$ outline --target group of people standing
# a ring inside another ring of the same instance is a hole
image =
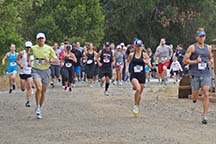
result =
[[[146,49],[145,50],[143,41],[139,39],[135,39],[131,45],[127,47],[122,43],[116,46],[109,42],[105,42],[102,49],[100,51],[96,51],[95,46],[91,43],[86,43],[85,48],[81,47],[79,42],[74,45],[69,43],[69,41],[65,38],[63,45],[59,48],[58,43],[54,43],[53,48],[45,44],[46,38],[44,33],[38,33],[36,37],[37,44],[33,46],[29,40],[25,44],[25,49],[19,53],[16,53],[14,43],[10,47],[11,51],[6,54],[1,63],[5,65],[5,60],[8,59],[8,65],[7,74],[9,75],[10,93],[16,88],[15,83],[16,74],[18,70],[17,66],[21,67],[20,68],[21,90],[27,90],[27,99],[26,106],[31,107],[30,97],[32,92],[32,85],[36,88],[35,94],[36,104],[35,112],[38,119],[42,119],[42,114],[41,109],[43,105],[47,88],[50,82],[50,75],[51,77],[51,87],[55,88],[55,81],[62,81],[62,85],[65,91],[71,92],[75,82],[86,78],[90,87],[92,87],[95,80],[99,79],[102,87],[105,83],[104,90],[104,95],[109,97],[109,89],[110,83],[113,79],[113,84],[117,84],[121,85],[123,80],[128,77],[135,91],[133,112],[134,116],[138,116],[141,97],[146,81],[149,77],[149,73],[151,72],[151,76],[156,76],[161,79],[161,83],[166,83],[167,79],[167,69],[170,68],[174,76],[174,79],[177,80],[177,75],[184,70],[184,65],[189,65],[189,70],[191,77],[191,85],[192,89],[193,103],[197,102],[199,89],[202,88],[204,97],[203,104],[204,111],[202,115],[202,123],[207,124],[208,102],[208,91],[211,85],[210,74],[210,68],[212,61],[211,47],[204,43],[206,34],[203,29],[198,29],[196,36],[197,43],[189,46],[185,54],[180,44],[177,46],[176,51],[173,52],[171,45],[166,45],[165,37],[161,39],[160,44],[156,49],[155,55],[153,54],[150,48]],[[153,74],[156,71],[159,75]],[[157,67],[155,71],[155,66]]]

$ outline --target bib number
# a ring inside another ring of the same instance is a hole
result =
[[[10,62],[10,66],[16,66],[17,65],[16,62]]]
[[[65,65],[68,69],[69,68],[73,65],[70,63],[65,63]]]
[[[37,61],[36,59],[36,63],[39,65],[43,65],[45,62],[46,61],[42,59],[38,59]]]
[[[202,63],[198,63],[198,70],[205,70],[207,66],[207,63],[201,62]]]
[[[143,66],[137,65],[135,66],[134,67],[134,72],[137,73],[144,71],[143,70]]]
[[[103,60],[104,63],[109,63],[110,61],[110,60],[106,58],[104,59]]]
[[[87,59],[87,64],[92,64],[93,62],[93,60],[89,59],[88,61]]]

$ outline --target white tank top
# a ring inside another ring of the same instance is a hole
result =
[[[26,51],[24,49],[22,57],[20,60],[21,64],[23,65],[23,69],[20,69],[20,74],[31,74],[31,67],[28,66],[27,58],[27,54],[28,55]]]

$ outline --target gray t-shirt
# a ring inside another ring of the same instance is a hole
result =
[[[116,62],[116,65],[119,65],[124,64],[124,56],[123,52],[119,52],[115,51],[114,54]]]
[[[157,54],[157,52],[161,53],[158,55],[159,59],[159,63],[163,63],[169,60],[170,58],[171,51],[172,51],[170,46],[168,45],[161,46],[161,45],[157,47],[156,52]]]

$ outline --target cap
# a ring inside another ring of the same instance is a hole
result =
[[[203,36],[205,36],[207,34],[203,31],[198,31],[197,34],[198,37]]]
[[[30,41],[26,41],[25,43],[25,47],[32,47],[32,42]]]
[[[136,40],[134,43],[134,45],[139,47],[143,45],[143,44],[142,40]]]
[[[117,47],[117,49],[121,48],[121,45],[117,45],[116,49]]]
[[[104,45],[107,46],[105,47],[110,46],[110,42],[105,42]]]
[[[43,33],[38,33],[36,37],[36,39],[43,38],[45,39],[45,34]]]
[[[123,42],[119,44],[122,46],[126,46],[125,45]]]

